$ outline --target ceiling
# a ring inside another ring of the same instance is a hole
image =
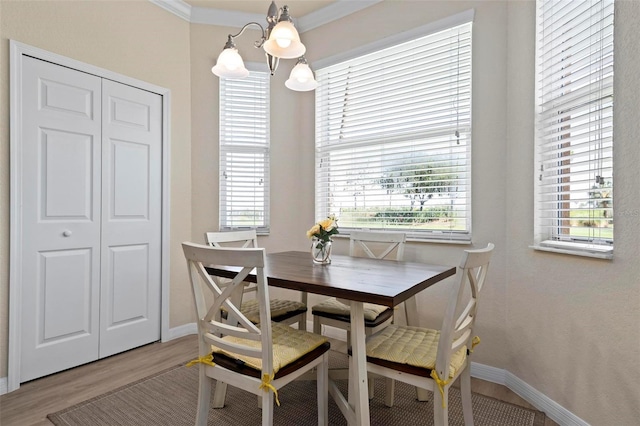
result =
[[[183,0],[188,4],[193,7],[230,11],[254,14],[266,14],[271,2],[267,0]],[[280,0],[275,2],[279,8],[285,5],[289,6],[290,13],[292,17],[297,18],[301,17],[330,5],[337,0]]]

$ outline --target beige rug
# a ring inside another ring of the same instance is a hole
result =
[[[189,426],[195,424],[198,372],[196,367],[189,368],[180,365],[121,388],[47,416],[50,421],[59,426],[144,426],[148,425]],[[396,383],[395,404],[392,409],[383,405],[384,380],[376,380],[375,398],[370,401],[370,416],[372,425],[433,425],[432,402],[417,402],[414,388],[401,383]],[[274,408],[274,425],[316,425],[317,421],[315,381],[298,381],[290,384],[279,391],[280,406]],[[475,426],[543,426],[545,414],[475,394],[472,398]],[[229,386],[224,409],[210,409],[208,425],[258,425],[262,422],[256,396]],[[459,394],[456,389],[451,389],[449,403],[449,425],[464,425]],[[329,410],[329,425],[345,425],[346,421],[330,397]],[[346,366],[346,355],[331,351],[330,366]],[[339,381],[338,385],[346,394],[346,381]]]

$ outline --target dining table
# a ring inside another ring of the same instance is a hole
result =
[[[329,380],[329,391],[349,425],[365,426],[370,424],[363,303],[371,303],[394,308],[404,302],[408,325],[418,326],[418,314],[416,294],[456,273],[456,267],[424,263],[374,259],[332,254],[331,264],[323,265],[314,263],[309,253],[300,251],[288,251],[266,254],[265,272],[269,286],[334,297],[350,305],[351,351],[352,356],[350,372],[349,394],[347,400],[333,380]],[[223,277],[234,278],[237,268],[210,265],[207,269],[210,274]],[[247,281],[255,281],[255,275],[248,275]]]

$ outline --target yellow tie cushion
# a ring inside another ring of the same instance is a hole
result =
[[[292,328],[292,327],[278,323],[272,322],[273,360],[274,374],[282,368],[286,366],[325,343],[327,340],[324,336]],[[212,345],[212,352],[221,353],[233,358],[243,361],[246,365],[258,370],[262,370],[262,359],[238,354],[224,350]],[[261,342],[230,336],[225,336],[222,340],[254,348],[261,348]]]
[[[435,368],[440,331],[425,328],[392,325],[367,340],[367,356],[370,357],[432,370]],[[458,369],[462,367],[466,357],[466,346],[464,346],[451,356],[449,377],[454,377]]]
[[[316,311],[336,315],[350,317],[350,307],[340,302],[335,298],[330,298],[318,304],[313,306],[312,311]],[[364,319],[372,321],[376,319],[380,314],[388,309],[388,307],[369,303],[363,303],[363,307]]]

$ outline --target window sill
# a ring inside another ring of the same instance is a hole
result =
[[[441,244],[467,245],[472,245],[471,239],[465,239],[461,238],[455,239],[449,239],[427,238],[421,238],[413,236],[407,234],[406,242],[415,243]],[[345,231],[344,233],[337,234],[332,236],[333,239],[349,239],[349,232]]]
[[[605,247],[598,245],[583,243],[571,243],[556,241],[546,241],[529,247],[535,250],[571,255],[609,260],[613,259],[613,247]]]

